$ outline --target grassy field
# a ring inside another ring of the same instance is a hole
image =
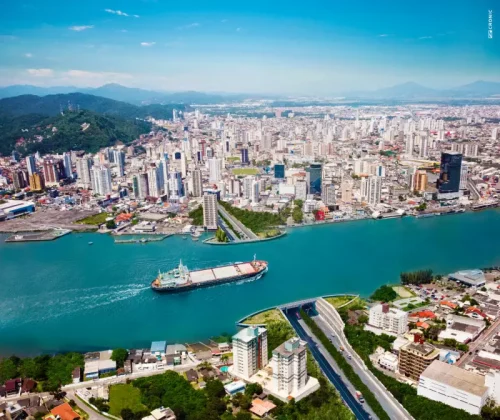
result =
[[[141,411],[147,410],[147,407],[142,404],[140,390],[129,384],[117,384],[110,387],[109,398],[110,414],[120,417],[122,409],[127,408],[131,409],[135,413]]]
[[[328,297],[324,299],[330,303],[330,304],[336,308],[338,308],[343,305],[351,301],[354,298],[351,296],[347,296],[342,296]]]
[[[255,168],[235,168],[231,170],[234,175],[255,175],[259,173],[260,171],[259,169]]]
[[[244,320],[245,325],[246,324],[263,324],[267,323],[271,321],[284,321],[284,319],[279,310],[275,309],[271,309],[260,313],[253,316]]]
[[[395,286],[391,288],[402,298],[407,298],[415,296],[415,294],[410,290],[405,287],[401,286]]]
[[[102,212],[79,220],[75,223],[81,224],[94,225],[99,225],[105,223],[107,218],[111,216],[107,212]]]
[[[227,158],[226,159],[226,160],[232,162],[236,162],[240,161],[240,157],[229,157]]]

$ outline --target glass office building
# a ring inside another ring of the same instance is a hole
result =
[[[451,152],[443,152],[441,156],[440,175],[436,185],[440,194],[448,193],[458,193],[460,188],[461,171],[462,163],[462,154]]]
[[[283,164],[276,164],[274,167],[274,177],[277,179],[284,179],[285,177],[285,165]]]
[[[318,164],[314,163],[309,166],[306,170],[306,178],[307,182],[308,194],[321,194],[322,176],[322,164]]]

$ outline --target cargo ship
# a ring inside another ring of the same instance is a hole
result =
[[[177,293],[201,288],[244,280],[259,280],[268,270],[268,265],[267,261],[257,260],[256,261],[255,256],[253,261],[245,262],[241,262],[203,269],[190,271],[180,260],[179,267],[163,273],[159,272],[157,278],[151,284],[152,290],[162,293]]]

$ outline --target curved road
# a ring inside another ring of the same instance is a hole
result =
[[[305,331],[298,321],[298,316],[299,308],[295,307],[296,308],[289,308],[283,312],[301,339],[307,342],[310,350],[323,372],[338,391],[342,398],[353,412],[357,419],[367,420],[371,418],[354,396],[351,393],[338,374],[333,369],[326,359],[317,347],[314,341]]]

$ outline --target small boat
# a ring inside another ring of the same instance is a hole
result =
[[[88,242],[88,245],[93,245],[93,242]]]
[[[182,238],[183,240],[187,240],[187,236],[183,236]]]

